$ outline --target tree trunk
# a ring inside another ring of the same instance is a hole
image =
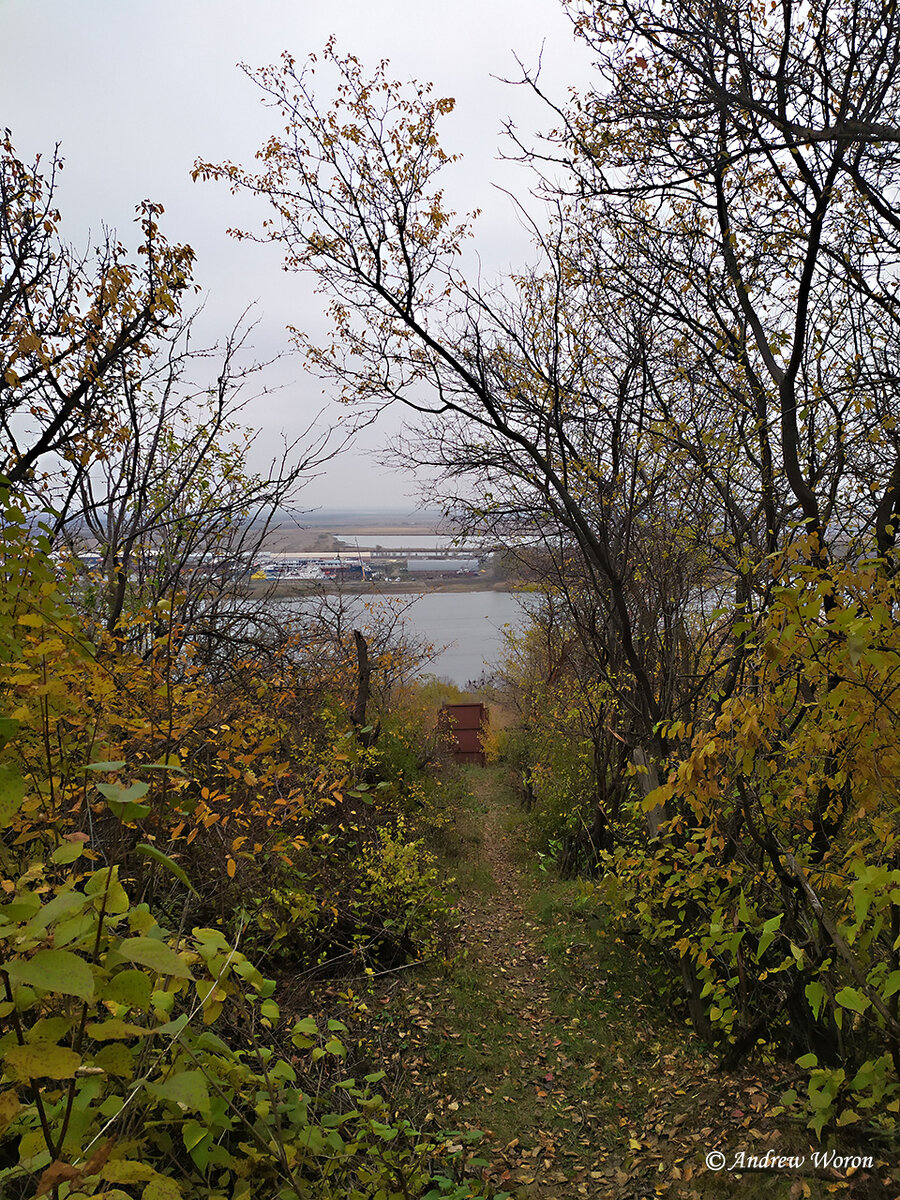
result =
[[[355,703],[351,719],[363,746],[367,748],[373,744],[375,736],[372,730],[368,728],[366,718],[370,694],[371,672],[366,639],[359,630],[353,630],[357,659],[357,690]]]

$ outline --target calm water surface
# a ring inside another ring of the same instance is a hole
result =
[[[503,629],[508,626],[515,630],[522,627],[526,618],[526,606],[535,600],[528,594],[490,591],[468,591],[456,593],[428,593],[417,595],[389,592],[389,596],[402,602],[414,601],[403,615],[410,634],[422,637],[437,647],[448,647],[424,671],[445,679],[461,687],[479,677],[485,669],[491,670],[503,653]],[[351,604],[373,601],[375,596],[352,597]],[[274,602],[295,605],[297,601],[282,600]]]
[[[419,597],[409,610],[405,618],[411,631],[421,635],[437,646],[449,647],[425,670],[462,687],[496,665],[503,652],[503,630],[507,625],[515,631],[523,626],[527,615],[526,605],[533,598],[519,593],[470,591],[457,593],[428,593]]]

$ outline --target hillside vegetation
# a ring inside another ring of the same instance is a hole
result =
[[[594,83],[555,99],[526,68],[517,82],[546,107],[548,129],[530,145],[510,123],[507,146],[532,182],[514,202],[533,235],[532,262],[491,282],[469,249],[478,214],[457,215],[447,200],[457,154],[441,140],[456,101],[337,47],[247,72],[274,116],[273,131],[251,164],[196,161],[194,180],[250,193],[267,217],[235,236],[273,242],[286,272],[311,274],[331,324],[319,339],[293,326],[286,335],[343,414],[328,430],[316,423],[263,469],[242,412],[259,374],[244,317],[212,347],[197,344],[192,249],[166,239],[159,204],[140,204],[134,253],[108,231],[78,253],[60,235],[57,153],[27,163],[0,140],[0,1055],[0,1192],[14,1200],[427,1200],[530,1196],[896,1195],[900,1107],[900,450],[898,265],[900,261],[900,12],[872,1],[563,0],[575,37],[595,61]],[[348,603],[338,588],[294,616],[246,580],[277,522],[298,509],[302,486],[388,404],[410,415],[391,462],[428,471],[435,499],[463,537],[506,548],[496,560],[535,591],[527,625],[479,687],[494,709],[487,774],[453,771],[435,718],[452,689],[419,676],[432,651],[406,634],[396,605]]]

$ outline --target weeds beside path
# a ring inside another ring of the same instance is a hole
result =
[[[452,969],[399,975],[382,986],[380,1025],[401,1075],[404,1097],[421,1123],[485,1131],[485,1175],[498,1186],[522,1199],[563,1200],[582,1196],[626,1200],[656,1196],[702,1200],[715,1197],[896,1197],[900,1187],[884,1169],[844,1181],[830,1171],[713,1173],[704,1165],[707,1152],[721,1148],[732,1162],[735,1152],[809,1155],[817,1147],[809,1134],[769,1115],[785,1082],[763,1070],[724,1075],[661,998],[637,949],[616,938],[578,898],[576,885],[542,879],[523,863],[515,826],[522,820],[500,768],[471,772],[472,802],[457,819],[456,874],[461,893],[462,951]]]

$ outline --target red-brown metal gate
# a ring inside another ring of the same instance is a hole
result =
[[[482,735],[488,719],[487,707],[479,702],[468,704],[445,704],[442,709],[442,723],[445,723],[452,740],[452,753],[455,761],[462,763],[476,763],[482,766],[486,766],[486,757],[483,745]]]

